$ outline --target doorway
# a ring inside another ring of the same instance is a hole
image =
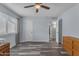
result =
[[[50,44],[51,42],[52,47],[56,47],[57,46],[56,41],[56,20],[54,20],[54,22],[53,20],[49,26],[49,34]]]
[[[62,19],[54,21],[53,20],[49,26],[49,36],[50,42],[52,45],[52,47],[60,47],[63,41],[62,34]]]

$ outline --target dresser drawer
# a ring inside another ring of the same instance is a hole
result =
[[[78,40],[74,40],[73,43],[73,49],[79,50],[79,41]]]
[[[72,49],[68,48],[67,46],[63,46],[65,51],[67,51],[69,55],[72,55]]]
[[[79,50],[73,49],[73,56],[79,56]]]
[[[68,39],[65,38],[64,41],[63,45],[71,49],[72,49],[72,40]]]
[[[68,44],[72,44],[72,38],[70,37],[64,37],[64,38],[63,42]]]
[[[71,49],[72,49],[72,44],[70,44],[64,43],[63,46],[65,46]]]

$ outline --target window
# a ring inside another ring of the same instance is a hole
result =
[[[0,12],[0,35],[2,35],[10,33],[17,33],[17,19],[10,16],[4,13]]]
[[[7,30],[7,33],[17,33],[17,19],[10,17],[9,18],[9,19],[7,23],[7,28],[8,26]]]

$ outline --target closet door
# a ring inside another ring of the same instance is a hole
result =
[[[27,31],[26,36],[27,41],[32,41],[32,20],[27,20],[26,23],[26,33]]]
[[[20,37],[20,42],[23,42],[32,41],[32,27],[33,29],[32,25],[32,21],[33,20],[29,19],[24,18],[21,22],[20,29],[20,34],[21,32]]]
[[[49,42],[49,20],[47,19],[36,18],[38,19],[34,19],[33,22],[33,40],[31,41],[35,41],[34,42],[36,41],[37,42]]]

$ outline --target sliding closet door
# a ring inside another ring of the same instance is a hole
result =
[[[38,18],[33,19],[33,40],[31,41],[38,42],[49,42],[49,23],[48,19],[44,18],[46,19],[39,17],[41,18],[36,17]]]

